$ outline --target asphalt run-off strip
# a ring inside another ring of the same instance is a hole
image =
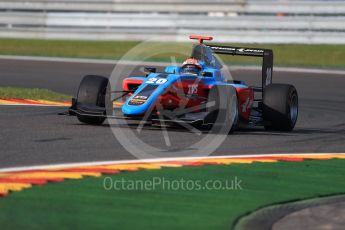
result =
[[[340,227],[344,222],[342,218],[339,218],[341,214],[341,209],[335,210],[337,205],[345,202],[345,195],[332,195],[334,196],[316,197],[316,198],[299,201],[283,203],[265,207],[251,213],[250,214],[239,219],[233,229],[236,230],[265,230],[270,229],[274,230],[281,229],[312,229],[316,226],[320,227],[317,229],[344,229]],[[330,212],[322,212],[321,210],[326,208]],[[331,207],[332,211],[329,210]]]
[[[145,160],[113,161],[103,162],[95,162],[59,165],[54,165],[26,167],[0,169],[0,196],[5,196],[12,192],[22,191],[23,189],[30,188],[34,185],[43,185],[49,182],[61,182],[67,179],[81,179],[84,177],[99,177],[105,174],[115,174],[124,171],[131,171],[159,169],[163,167],[175,167],[192,166],[215,165],[244,164],[249,164],[255,162],[259,162],[263,163],[268,162],[272,163],[280,161],[293,161],[295,162],[307,160],[327,160],[336,158],[341,159],[345,159],[345,153],[336,153],[332,154],[282,154],[274,155],[230,156],[208,157],[180,158],[168,158]]]

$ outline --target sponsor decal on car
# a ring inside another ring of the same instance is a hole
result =
[[[148,96],[144,96],[138,95],[134,97],[129,101],[129,105],[140,105],[144,104],[147,100]]]
[[[188,87],[188,95],[196,95],[198,91],[198,84],[189,84]]]

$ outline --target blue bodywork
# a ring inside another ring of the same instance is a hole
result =
[[[186,74],[181,73],[181,68],[177,66],[170,66],[166,67],[164,73],[150,73],[147,77],[142,76],[134,77],[139,80],[143,80],[143,82],[131,96],[126,101],[122,107],[123,114],[127,116],[140,116],[150,109],[152,105],[154,105],[158,97],[164,93],[171,86],[177,81],[190,80],[200,81],[200,82],[211,87],[215,85],[231,85],[237,88],[246,88],[248,87],[244,82],[228,83],[224,77],[220,70],[222,67],[220,63],[212,53],[208,47],[201,44],[194,46],[192,57],[194,57],[198,60],[202,67],[200,75]]]

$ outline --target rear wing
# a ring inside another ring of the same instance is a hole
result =
[[[273,67],[273,51],[269,49],[248,48],[232,47],[213,45],[208,45],[212,50],[213,52],[217,54],[234,55],[246,56],[261,57],[263,58],[262,65],[262,91],[268,85],[272,83]]]

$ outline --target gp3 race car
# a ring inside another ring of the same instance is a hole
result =
[[[87,124],[96,125],[102,124],[106,118],[113,119],[143,120],[153,124],[163,120],[165,124],[186,124],[201,127],[226,127],[227,132],[231,132],[239,127],[249,127],[262,126],[267,130],[292,131],[295,125],[298,115],[298,95],[294,86],[287,84],[272,84],[273,64],[273,51],[268,49],[233,47],[205,44],[203,40],[212,40],[212,37],[193,35],[189,39],[197,39],[200,43],[194,44],[191,55],[181,66],[167,66],[164,72],[156,72],[155,68],[145,68],[148,72],[147,76],[126,77],[123,82],[121,91],[112,90],[108,78],[100,76],[88,75],[81,81],[76,99],[72,99],[72,105],[69,109],[69,114],[77,116],[79,121]],[[227,80],[222,71],[223,66],[215,54],[251,56],[262,58],[262,86],[253,87],[240,80]],[[120,98],[124,101],[120,108],[120,115],[115,114],[114,102]],[[119,98],[113,95],[121,93]]]

